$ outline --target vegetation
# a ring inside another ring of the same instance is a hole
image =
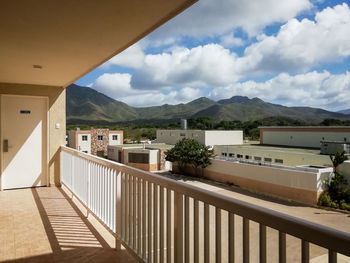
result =
[[[320,196],[319,200],[319,204],[325,206],[335,208],[339,208],[345,210],[350,210],[350,187],[347,181],[344,177],[341,172],[338,171],[338,166],[349,158],[345,155],[345,151],[342,151],[330,156],[333,166],[333,172],[330,178],[326,179],[324,183],[325,189],[324,193]]]
[[[186,167],[191,166],[194,170],[195,175],[200,175],[197,173],[211,164],[210,158],[214,157],[213,151],[209,147],[202,144],[193,139],[184,138],[178,142],[173,148],[165,152],[166,156],[166,160],[175,163],[178,167],[179,171],[184,174],[186,173]],[[203,169],[197,169],[201,167]]]

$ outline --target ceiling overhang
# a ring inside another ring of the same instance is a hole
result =
[[[197,0],[130,0],[126,1],[110,0],[34,0],[18,1],[8,0],[2,2],[0,10],[0,82],[57,86],[66,86],[78,79],[145,36],[158,27],[193,4]]]

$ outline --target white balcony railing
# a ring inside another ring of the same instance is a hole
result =
[[[62,147],[61,156],[61,175],[62,183],[68,187],[92,213],[96,216],[130,249],[141,259],[147,262],[209,262],[214,259],[218,262],[235,262],[239,254],[243,262],[249,262],[255,252],[251,249],[252,243],[258,243],[257,262],[267,262],[267,251],[273,247],[278,262],[287,262],[287,256],[286,236],[290,235],[299,239],[300,249],[299,262],[310,262],[310,243],[327,249],[329,263],[337,262],[337,253],[350,257],[350,234],[316,224],[205,190],[124,165],[80,152],[66,147]],[[277,244],[267,246],[267,231],[271,228],[278,231],[278,238],[274,240]],[[252,240],[251,221],[258,224],[256,236],[258,241]],[[238,220],[234,220],[237,215],[241,217],[241,230],[237,231]],[[237,235],[239,231],[242,238],[238,240]],[[237,254],[237,247],[243,250]]]

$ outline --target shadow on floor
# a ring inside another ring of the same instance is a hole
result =
[[[64,191],[61,188],[49,187],[43,188],[32,188],[31,190],[45,230],[47,238],[50,244],[52,253],[43,254],[34,256],[30,256],[4,262],[97,262],[138,262],[125,250],[117,250],[111,247],[93,226],[86,217],[77,207]]]

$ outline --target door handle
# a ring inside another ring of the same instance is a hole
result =
[[[8,140],[6,139],[4,139],[3,144],[3,152],[8,152],[8,148],[9,148],[8,144]]]

